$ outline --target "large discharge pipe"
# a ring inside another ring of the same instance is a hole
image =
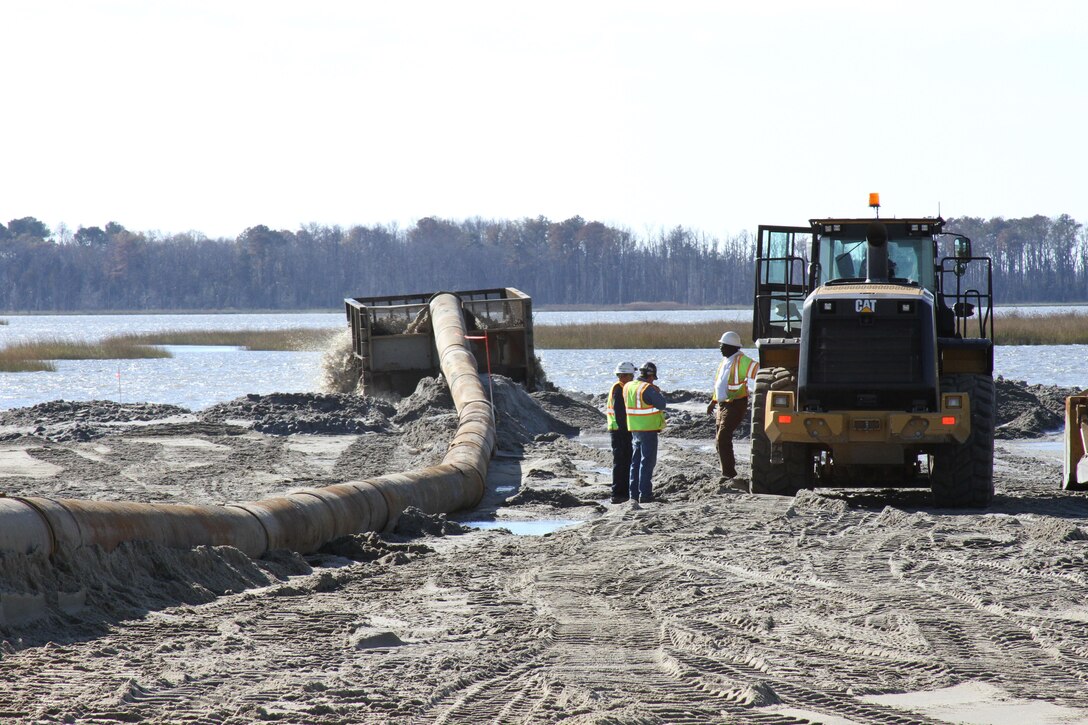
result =
[[[293,492],[254,502],[222,506],[113,502],[33,497],[0,498],[0,552],[32,553],[39,550],[50,555],[62,547],[98,546],[108,551],[127,541],[148,541],[176,549],[200,546],[232,546],[255,558],[274,549],[287,549],[309,554],[337,537],[368,531],[381,531],[394,522],[407,507],[414,506],[429,514],[444,513],[477,505],[483,495],[488,465],[495,443],[494,417],[474,359],[465,340],[465,326],[460,300],[454,294],[439,293],[430,300],[431,318],[439,361],[458,412],[458,426],[442,461],[437,465],[413,471]]]

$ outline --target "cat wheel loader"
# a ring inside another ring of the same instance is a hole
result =
[[[821,487],[929,487],[935,504],[944,507],[985,507],[992,500],[995,397],[993,372],[992,264],[990,258],[972,256],[970,239],[945,231],[942,217],[880,219],[878,195],[869,195],[874,218],[813,218],[807,227],[759,226],[752,330],[760,365],[751,404],[751,493],[794,495],[799,489]]]

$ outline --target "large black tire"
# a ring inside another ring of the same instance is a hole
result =
[[[782,444],[783,462],[771,463],[771,445],[764,428],[766,396],[772,391],[796,391],[796,377],[790,369],[777,367],[758,370],[751,405],[752,420],[751,435],[751,463],[752,473],[750,487],[751,493],[794,496],[801,488],[811,488],[814,478],[814,460],[808,446],[804,444]]]
[[[932,496],[935,505],[942,507],[986,507],[991,502],[994,492],[993,478],[995,391],[992,375],[959,374],[941,376],[941,392],[968,392],[971,410],[971,429],[969,437],[963,444],[951,444],[934,453],[930,459]]]

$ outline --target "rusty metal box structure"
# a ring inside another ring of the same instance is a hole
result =
[[[345,298],[346,314],[351,333],[353,354],[360,361],[364,390],[410,395],[422,377],[439,375],[440,369],[429,319],[428,305],[433,293],[409,295]],[[531,297],[516,289],[507,287],[453,292],[461,299],[470,345],[481,372],[490,372],[510,377],[531,391],[537,388],[538,371],[533,344]]]

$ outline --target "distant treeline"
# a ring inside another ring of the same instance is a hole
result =
[[[195,232],[170,235],[134,232],[113,221],[102,227],[52,230],[31,216],[0,224],[0,310],[36,312],[60,311],[338,308],[345,297],[513,286],[531,295],[538,304],[618,304],[666,301],[703,306],[750,305],[753,283],[754,236],[746,232],[723,240],[683,227],[643,235],[577,217],[557,222],[544,219],[453,221],[426,217],[407,229],[384,225],[349,227],[308,225],[292,231],[253,226],[234,239],[211,239]],[[993,256],[995,297],[999,303],[1088,301],[1088,236],[1080,223],[1065,215],[1053,220],[1042,216],[1019,219],[952,219],[945,227],[973,238],[975,253]]]

